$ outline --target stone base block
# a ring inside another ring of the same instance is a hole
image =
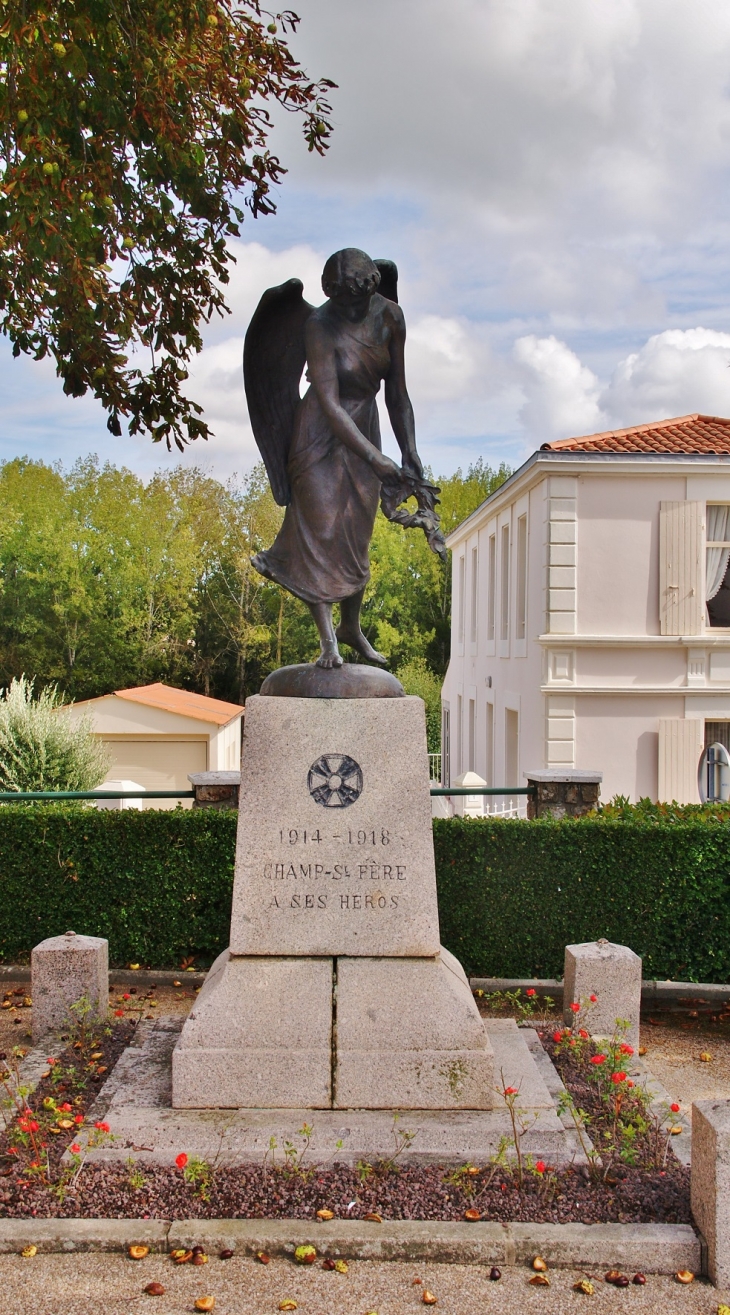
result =
[[[233,957],[226,949],[215,962],[184,1027],[173,1055],[172,1103],[174,1108],[326,1108],[331,1106],[332,1068],[331,1064],[333,964],[330,958]]]
[[[641,996],[642,960],[631,949],[602,939],[594,942],[565,946],[563,1012],[566,1023],[575,1023],[576,1015],[570,1007],[573,1002],[587,1002],[592,994],[598,998],[580,1016],[580,1021],[596,1038],[613,1036],[618,1018],[629,1023],[624,1039],[638,1050]]]
[[[337,1048],[334,1103],[336,1108],[490,1109],[495,1101],[492,1047],[460,963],[443,948],[436,959],[337,958],[336,1021]]]
[[[106,939],[75,934],[72,930],[63,935],[46,939],[34,948],[31,955],[31,991],[33,1002],[32,1034],[34,1042],[50,1032],[62,1031],[81,1019],[74,1014],[72,1007],[85,1000],[91,1006],[91,1016],[105,1020],[108,1013],[108,943]]]
[[[708,1100],[694,1103],[692,1107],[691,1198],[692,1215],[707,1244],[708,1274],[714,1285],[724,1288],[730,1286],[730,1100]]]

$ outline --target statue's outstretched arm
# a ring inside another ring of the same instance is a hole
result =
[[[394,462],[382,453],[364,436],[340,402],[334,347],[328,333],[313,317],[307,323],[305,330],[305,340],[309,380],[316,392],[323,412],[329,423],[336,438],[372,467],[380,480],[392,480],[399,477],[400,471]]]
[[[390,347],[391,366],[385,380],[385,400],[392,427],[403,457],[403,468],[405,472],[419,476],[423,474],[422,465],[416,449],[415,424],[412,405],[407,391],[405,375],[405,320],[399,307],[393,305],[390,309],[392,324]]]

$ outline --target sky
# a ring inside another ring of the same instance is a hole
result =
[[[171,454],[144,438],[111,438],[98,403],[64,397],[52,364],[12,359],[6,343],[0,341],[0,460],[22,455],[66,465],[89,453],[147,476],[178,463],[197,465],[222,479],[246,473],[258,458],[242,394],[241,354],[245,328],[263,290],[292,276],[303,278],[306,298],[319,304],[321,267],[332,250],[351,245],[397,262],[408,333],[406,364],[421,456],[436,474],[447,475],[477,459],[516,466],[544,441],[698,411],[730,417],[730,6],[722,0],[297,0],[302,23],[291,47],[311,76],[333,78],[334,137],[325,159],[307,153],[295,116],[278,114],[272,144],[288,171],[278,192],[278,214],[243,224],[229,291],[231,315],[208,326],[188,385],[216,436]],[[384,448],[395,457],[396,443],[388,430]]]

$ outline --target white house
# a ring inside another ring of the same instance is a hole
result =
[[[148,790],[190,790],[188,774],[210,770],[234,770],[240,768],[242,706],[158,683],[127,689],[75,704],[71,713],[90,715],[95,733],[110,747],[113,758],[106,780],[130,779]],[[176,807],[176,799],[149,801],[152,807]]]
[[[730,420],[695,414],[625,429],[545,444],[448,538],[453,564],[452,655],[443,688],[442,776],[450,785],[461,772],[473,769],[491,785],[523,785],[526,768],[600,769],[604,801],[615,795],[697,802],[697,765],[704,743],[730,742]]]

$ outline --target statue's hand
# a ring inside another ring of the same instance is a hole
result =
[[[388,457],[384,454],[376,451],[371,461],[372,467],[381,482],[386,483],[394,483],[400,480],[401,476],[401,469]]]
[[[419,455],[414,451],[403,456],[402,463],[402,469],[404,474],[419,479],[423,479],[423,468]]]

